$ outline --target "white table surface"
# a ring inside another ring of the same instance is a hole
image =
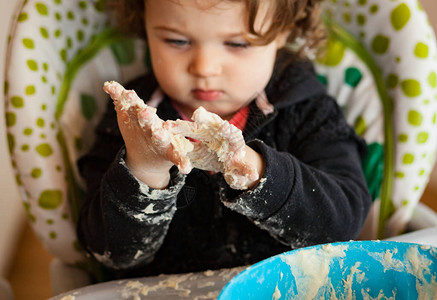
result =
[[[184,274],[170,275],[163,275],[151,277],[145,277],[133,279],[116,280],[112,281],[88,286],[55,296],[49,300],[113,300],[126,299],[133,300],[148,299],[152,300],[193,299],[216,299],[224,286],[236,275],[243,271],[246,267],[235,268]]]
[[[394,237],[389,238],[384,240],[392,241],[407,242],[408,242],[432,246],[437,247],[437,227],[431,227],[429,228],[423,229],[408,233]]]

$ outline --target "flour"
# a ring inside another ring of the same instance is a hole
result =
[[[346,279],[343,284],[344,286],[344,291],[343,295],[346,296],[346,299],[355,299],[356,296],[353,290],[352,285],[354,281],[354,275],[355,277],[355,281],[361,284],[365,277],[365,273],[358,269],[360,268],[361,262],[356,262],[354,266],[350,269],[350,273],[347,275]]]
[[[378,261],[384,266],[384,271],[393,270],[400,272],[406,272],[412,275],[416,278],[416,289],[420,299],[432,299],[432,296],[437,296],[437,286],[436,277],[431,275],[429,267],[433,262],[424,255],[419,253],[419,246],[413,246],[408,249],[403,261],[393,258],[393,254],[396,253],[397,249],[393,249],[392,251],[388,250],[383,254],[377,253],[368,254]],[[422,246],[420,246],[422,250],[427,250]]]
[[[216,292],[209,292],[205,295],[197,296],[193,299],[195,300],[208,299],[217,299],[219,295],[219,291],[214,291]]]
[[[292,295],[296,297],[299,296],[300,299],[313,299],[317,298],[318,293],[321,288],[330,285],[329,273],[330,269],[330,264],[334,258],[345,257],[345,252],[349,247],[345,245],[335,246],[328,244],[322,246],[321,251],[316,248],[309,249],[305,251],[299,251],[296,255],[286,256],[282,256],[282,260],[291,267],[291,271],[296,281],[297,289],[297,293]]]
[[[59,300],[75,300],[75,296],[69,295],[63,297]]]
[[[105,251],[101,254],[94,252],[92,254],[96,259],[96,260],[107,267],[114,269],[124,269],[130,267],[135,264],[137,259],[142,258],[145,254],[142,250],[138,250],[132,255],[132,259],[127,261],[123,263],[117,262],[119,263],[115,264],[111,256],[111,252],[109,251]]]
[[[263,177],[259,181],[257,185],[252,189],[244,192],[245,193],[238,197],[233,201],[228,201],[227,196],[227,189],[221,185],[219,189],[219,194],[220,198],[225,206],[237,212],[250,218],[256,218],[258,214],[250,205],[245,199],[248,197],[255,199],[259,196],[266,183],[267,178]],[[272,223],[277,224],[283,230],[282,222],[281,218],[276,219],[270,218]],[[267,229],[263,225],[259,220],[254,219],[253,221],[255,225],[256,225],[263,229]],[[273,227],[268,227],[268,233]],[[275,234],[281,234],[275,231]],[[264,204],[268,204],[265,200]],[[268,225],[271,226],[272,224]]]
[[[272,296],[272,299],[275,300],[279,300],[281,298],[281,294],[279,290],[277,285],[276,284],[275,291]]]
[[[167,189],[153,189],[151,188],[147,185],[138,180],[139,184],[140,192],[146,196],[148,200],[158,200],[167,199],[171,198],[178,193],[185,183],[185,175],[180,174],[176,179],[176,184],[173,186]]]
[[[215,282],[213,281],[207,281],[203,283],[199,283],[197,286],[197,288],[201,288],[200,289],[207,287],[215,286]]]
[[[362,289],[361,293],[363,298],[363,300],[396,300],[396,292],[393,293],[395,294],[391,297],[387,297],[385,296],[383,291],[381,290],[380,290],[378,295],[375,297],[370,296],[369,291],[370,293],[369,289]]]
[[[367,287],[358,287],[371,279],[372,273],[365,273],[370,272],[362,262],[358,261],[352,266],[347,269],[343,270],[343,261],[346,256],[346,252],[348,249],[346,245],[339,245],[335,246],[328,244],[318,248],[308,249],[304,251],[296,252],[296,255],[283,256],[282,260],[291,267],[291,271],[296,283],[296,291],[290,291],[293,298],[306,299],[311,299],[323,297],[325,299],[356,299],[361,297],[366,300],[380,300],[378,299],[395,300],[398,295],[398,288],[394,287],[390,290],[388,295],[386,295],[387,289],[377,291],[372,291]],[[382,272],[392,271],[409,274],[413,275],[416,281],[415,287],[418,294],[418,299],[436,299],[437,295],[437,285],[435,273],[431,272],[430,268],[434,262],[424,254],[419,252],[419,248],[423,251],[428,251],[435,257],[436,252],[434,248],[421,246],[410,246],[400,260],[398,250],[399,249],[395,248],[388,249],[382,253],[369,251],[367,254],[382,266]],[[344,277],[339,289],[338,284],[335,289],[330,278],[330,269],[334,259],[339,263]],[[375,295],[375,292],[379,292],[376,297],[370,295]]]
[[[152,203],[148,205],[142,212],[144,212],[146,214],[152,214],[158,212],[158,210],[154,210],[154,206],[156,206]]]
[[[436,299],[433,297],[437,297],[437,284],[435,275],[431,276],[431,272],[429,268],[433,262],[424,255],[420,254],[417,247],[413,247],[407,250],[406,258],[408,261],[407,268],[407,272],[415,276],[416,278],[416,289],[418,293],[420,299]],[[425,279],[430,276],[429,280]]]
[[[115,268],[115,266],[111,258],[111,252],[107,251],[104,251],[103,254],[101,254],[93,252],[92,254],[96,259],[98,261],[104,265],[107,266]]]
[[[210,277],[214,275],[214,271],[210,270],[206,270],[208,271],[204,271],[203,274],[208,277]]]
[[[144,286],[141,282],[137,281],[128,281],[130,282],[126,283],[121,293],[122,300],[123,299],[133,298],[133,300],[139,300],[140,298],[140,294],[141,290]]]
[[[384,268],[384,272],[388,270],[395,270],[399,272],[402,272],[404,268],[404,263],[398,259],[393,259],[393,255],[397,253],[397,249],[396,248],[391,250],[389,249],[384,253],[369,253],[369,256],[373,257],[374,259],[378,261],[382,264]]]
[[[175,276],[171,276],[165,279],[158,282],[158,284],[151,285],[143,284],[138,281],[130,281],[125,284],[121,291],[121,295],[122,299],[141,299],[142,296],[147,296],[151,293],[157,293],[162,292],[169,289],[176,291],[179,297],[188,297],[191,291],[180,286],[180,284],[188,279],[192,274],[187,274],[185,275]]]
[[[172,209],[164,213],[156,215],[147,215],[143,213],[134,214],[132,217],[141,222],[145,222],[145,223],[157,225],[162,223],[164,222],[171,221],[173,216],[176,209],[174,206]]]
[[[138,250],[135,255],[134,257],[134,261],[135,260],[142,256],[144,253],[142,250]]]

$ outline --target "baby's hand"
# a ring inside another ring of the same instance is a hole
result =
[[[167,121],[165,127],[169,129],[171,132],[183,135],[201,141],[196,143],[193,151],[188,154],[193,165],[204,170],[210,170],[222,172],[227,183],[234,189],[247,189],[250,184],[259,179],[259,174],[255,165],[249,162],[246,153],[247,150],[252,151],[245,143],[241,130],[230,124],[215,114],[206,111],[203,107],[199,107],[193,114],[192,118],[194,122],[174,121]]]
[[[125,90],[119,83],[113,82],[106,82],[104,86],[104,91],[108,93],[114,101],[119,127],[126,145],[127,153],[126,161],[132,173],[147,184],[148,178],[165,174],[168,176],[168,171],[173,164],[177,166],[181,172],[187,174],[191,171],[192,167],[190,160],[186,154],[194,149],[192,143],[180,135],[171,133],[163,127],[164,121],[157,116],[155,108],[146,105],[137,95],[133,90]]]
[[[220,172],[224,172],[223,164],[219,162],[217,154],[204,143],[203,143],[198,140],[206,140],[211,139],[210,135],[213,133],[203,129],[198,123],[182,120],[177,120],[175,121],[169,120],[165,122],[164,127],[174,134],[179,135],[190,137],[192,141],[193,146],[193,150],[187,154],[190,159],[192,165],[196,168],[209,171]]]

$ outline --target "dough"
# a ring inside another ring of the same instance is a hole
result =
[[[180,157],[188,157],[188,164],[177,165],[182,173],[188,174],[193,167],[214,172],[222,172],[227,183],[234,189],[246,189],[250,180],[257,180],[259,176],[255,170],[244,162],[245,152],[245,142],[241,130],[213,113],[206,111],[202,106],[195,110],[192,117],[193,122],[184,120],[164,121],[157,116],[156,109],[147,105],[131,90],[125,90],[123,86],[113,80],[104,84],[104,91],[108,93],[116,104],[120,104],[123,110],[136,112],[136,116],[141,127],[149,127],[157,144],[163,146],[170,144]]]

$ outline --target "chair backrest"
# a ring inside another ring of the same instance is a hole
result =
[[[437,111],[437,56],[435,35],[429,23],[425,12],[418,1],[413,0],[373,2],[364,0],[333,0],[324,2],[326,21],[332,39],[324,58],[317,61],[316,66],[322,80],[326,82],[329,92],[335,96],[343,107],[348,121],[367,142],[369,152],[363,166],[367,176],[369,188],[375,200],[362,235],[365,238],[381,238],[398,234],[404,230],[420,199],[434,165],[437,139],[436,121]]]
[[[93,139],[93,130],[106,106],[107,96],[102,90],[102,81],[107,80],[126,81],[144,72],[144,45],[139,41],[127,40],[109,28],[103,1],[83,0],[26,0],[21,2],[13,20],[6,59],[5,106],[9,148],[23,202],[31,224],[36,233],[50,252],[67,263],[83,265],[85,256],[76,239],[75,224],[77,213],[83,197],[83,184],[76,168],[76,160],[89,149]]]
[[[76,169],[76,159],[88,150],[93,140],[93,129],[104,109],[107,98],[102,91],[102,82],[109,79],[124,82],[144,71],[144,45],[139,41],[126,40],[111,29],[101,0],[23,0],[14,18],[7,54],[5,91],[7,130],[12,161],[23,202],[34,230],[51,253],[69,264],[83,265],[86,257],[76,241],[75,220],[82,200],[83,186]],[[348,120],[366,140],[373,155],[367,164],[369,178],[382,177],[382,188],[380,193],[380,179],[369,185],[377,199],[368,220],[374,220],[366,231],[375,238],[378,227],[391,228],[388,234],[398,232],[408,220],[425,186],[432,167],[436,145],[436,106],[435,39],[424,13],[415,1],[388,1],[373,5],[363,0],[336,1],[326,2],[325,11],[330,11],[328,23],[332,33],[332,41],[324,58],[318,60],[316,66],[321,79],[344,108]],[[406,41],[412,47],[410,55],[404,54],[405,45],[397,45]],[[417,22],[420,34],[407,28]],[[410,32],[407,39],[403,34],[404,30]]]

